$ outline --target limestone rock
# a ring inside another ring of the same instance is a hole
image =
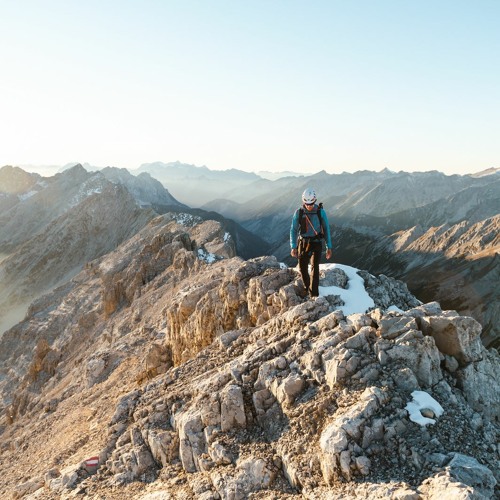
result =
[[[217,491],[223,500],[243,500],[249,497],[252,492],[256,492],[270,487],[274,479],[275,475],[268,467],[264,460],[248,458],[238,463],[235,476],[225,478],[217,473],[212,476],[212,480]]]
[[[15,487],[15,489],[13,493],[12,498],[22,498],[35,492],[44,486],[45,482],[41,477],[36,477],[21,484]]]
[[[303,378],[299,374],[293,373],[286,377],[279,386],[277,390],[277,398],[282,404],[286,404],[291,405],[303,390],[305,385]]]
[[[347,411],[342,413],[338,416],[323,430],[320,440],[320,447],[322,452],[321,459],[321,468],[326,482],[330,483],[334,480],[339,469],[345,477],[350,478],[350,469],[351,455],[344,453],[348,448],[349,443],[352,439],[359,440],[362,435],[362,429],[376,411],[386,401],[386,397],[379,389],[369,388],[363,392],[358,403],[354,405]],[[369,462],[362,460],[364,473],[368,473],[369,467]]]
[[[473,500],[478,499],[482,500],[488,498],[481,495],[472,487],[457,481],[449,472],[442,472],[430,478],[425,480],[420,489],[425,498],[431,500],[442,500],[443,498],[447,498],[459,500]]]
[[[440,358],[439,353],[432,338],[427,337],[422,340],[414,339],[405,344],[395,345],[383,351],[378,352],[384,355],[380,357],[382,366],[394,363],[402,363],[412,371],[421,387],[430,387],[439,382],[442,377],[440,366]]]
[[[438,499],[451,495],[455,498],[464,499],[472,499],[476,498],[487,499],[494,498],[495,492],[495,487],[497,482],[492,472],[486,467],[477,462],[475,459],[455,452],[452,459],[447,466],[445,470],[426,480],[422,485],[421,489],[427,498]]]
[[[472,318],[458,316],[449,318],[440,316],[430,316],[421,318],[422,331],[427,335],[431,335],[434,339],[439,350],[443,353],[455,357],[462,366],[474,361],[482,360],[483,348],[480,337],[482,328],[480,324]]]
[[[393,339],[401,335],[410,330],[417,330],[418,328],[416,321],[412,318],[409,318],[405,316],[399,317],[386,317],[381,320],[379,324],[379,333],[382,338],[389,339]]]
[[[494,488],[497,483],[491,471],[486,467],[478,463],[476,459],[457,453],[455,453],[447,468],[450,472],[450,474],[458,480],[472,487],[481,494],[488,498],[494,494]]]
[[[235,427],[246,427],[246,418],[242,391],[240,387],[236,385],[227,385],[221,395],[221,427],[222,431],[227,431]]]
[[[348,278],[346,272],[339,268],[333,268],[335,269],[323,270],[320,271],[320,277],[322,285],[326,287],[335,286],[341,288],[345,288],[348,282]]]
[[[419,302],[409,291],[406,284],[401,281],[390,278],[382,274],[378,276],[374,276],[366,271],[361,270],[357,272],[364,280],[366,289],[374,301],[375,307],[385,310],[391,306],[395,306],[402,310],[405,310],[419,306]]]
[[[468,365],[457,372],[457,379],[459,384],[462,389],[467,400],[473,408],[485,414],[489,419],[496,419],[500,418],[500,386],[496,381],[500,372],[500,357],[495,350],[488,351],[484,350],[482,360]]]
[[[164,466],[170,463],[178,457],[179,444],[178,435],[176,432],[150,429],[147,435],[147,442],[153,457],[157,463],[160,463]]]
[[[203,432],[203,425],[201,417],[196,411],[187,411],[176,418],[176,425],[179,435],[179,454],[184,469],[188,472],[196,472],[199,468],[199,460],[201,456],[207,452],[207,444],[205,436]]]
[[[215,464],[220,465],[226,465],[231,464],[233,460],[231,455],[229,451],[219,442],[215,441],[210,445],[209,450],[209,454]]]

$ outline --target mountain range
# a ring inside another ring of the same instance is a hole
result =
[[[181,164],[172,165],[178,187],[187,186],[182,200],[145,170],[136,176],[123,169],[109,168],[89,172],[79,164],[47,178],[12,167],[0,168],[0,311],[3,334],[0,338],[0,494],[2,498],[51,499],[72,497],[150,500],[161,498],[239,499],[256,498],[310,499],[407,498],[434,500],[445,498],[496,498],[499,492],[500,357],[495,349],[485,347],[499,341],[499,173],[494,171],[468,176],[445,176],[437,172],[414,174],[387,171],[283,177],[273,181],[236,171],[214,173],[203,167],[189,167],[183,179]],[[302,281],[289,254],[288,235],[291,216],[306,185],[316,187],[326,209],[333,234],[335,264],[321,265],[319,298],[304,298]],[[199,198],[204,182],[217,197],[201,205]]]
[[[49,236],[71,235],[82,244],[85,239],[101,241],[94,222],[79,239],[78,227],[88,221],[94,206],[96,217],[115,213],[114,224],[134,221],[113,249],[87,261],[76,275],[32,301],[24,318],[0,338],[0,493],[3,498],[53,499],[70,497],[151,500],[162,498],[243,500],[249,498],[315,499],[400,498],[435,500],[442,498],[495,498],[499,492],[500,355],[481,344],[481,326],[475,319],[442,309],[437,302],[421,303],[400,280],[337,264],[321,267],[320,298],[304,298],[299,273],[270,255],[247,259],[239,258],[235,240],[222,222],[176,210],[160,214],[140,207],[123,185],[108,183],[77,168],[49,182],[63,183],[73,201],[70,177],[95,190],[97,181],[105,182],[101,192],[88,195],[72,207],[59,205],[64,222],[75,218],[75,226],[55,225]],[[77,248],[64,239],[61,251],[76,252]],[[124,200],[118,210],[111,209],[118,199]]]
[[[334,236],[333,259],[337,262],[357,266],[405,280],[413,291],[427,300],[438,300],[445,306],[472,315],[484,325],[483,340],[487,345],[499,345],[500,292],[498,287],[499,267],[498,219],[500,212],[500,169],[492,169],[474,174],[448,176],[436,171],[412,173],[384,170],[379,172],[361,171],[355,173],[329,174],[323,171],[309,176],[286,176],[273,181],[238,171],[211,171],[205,167],[188,166],[182,178],[183,164],[145,164],[140,168],[155,175],[168,187],[175,185],[183,194],[183,203],[218,213],[239,223],[249,231],[267,242],[271,253],[289,265],[294,264],[289,255],[288,235],[292,213],[300,204],[301,192],[307,187],[314,187],[327,212]],[[207,184],[204,196],[199,194]],[[212,200],[201,204],[211,196]]]
[[[168,210],[191,211],[188,207],[177,201],[163,185],[146,173],[134,176],[124,169],[106,168],[96,172],[87,172],[80,164],[48,178],[28,173],[19,168],[6,166],[0,169],[0,321],[0,334],[21,319],[32,301],[76,275],[86,263],[113,250],[121,243],[132,236],[160,212]],[[234,236],[239,253],[247,257],[262,253],[267,244],[232,221],[226,221],[230,231]],[[195,215],[199,218],[208,217],[205,211],[197,210]],[[224,217],[218,216],[219,220],[225,221]]]

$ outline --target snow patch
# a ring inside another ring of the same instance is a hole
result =
[[[73,207],[77,205],[85,199],[94,194],[100,194],[102,191],[102,185],[96,186],[92,186],[84,184],[79,191],[72,199],[69,205]]]
[[[437,420],[426,417],[420,412],[423,410],[431,410],[436,417],[440,417],[444,411],[441,405],[427,393],[423,391],[413,391],[412,394],[413,401],[408,403],[405,408],[409,413],[410,420],[424,427],[430,424],[435,424]]]
[[[217,259],[217,256],[201,248],[199,249],[198,250],[198,258],[210,264],[214,263]]]
[[[19,194],[18,197],[18,199],[21,201],[23,201],[37,194],[39,192],[37,191],[31,191],[23,194]]]
[[[187,213],[179,213],[173,215],[173,220],[175,220],[177,224],[189,227],[191,227],[201,222],[202,220],[201,218]]]
[[[392,311],[400,313],[403,313],[404,311],[400,309],[400,308],[395,305],[392,305],[387,308],[388,313],[389,312]]]
[[[339,295],[345,305],[337,307],[342,310],[345,316],[357,313],[364,313],[375,307],[375,303],[365,289],[363,278],[357,274],[358,269],[349,266],[338,264],[320,264],[320,270],[339,269],[345,272],[348,278],[348,283],[346,289],[334,286],[326,287],[319,286],[319,296]]]
[[[231,238],[231,236],[229,232],[225,232],[224,236],[223,238],[224,242],[228,242]]]

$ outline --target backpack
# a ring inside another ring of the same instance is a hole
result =
[[[300,233],[307,233],[306,220],[304,216],[304,208],[301,206],[299,210],[299,221]],[[323,230],[323,226],[321,214],[321,209],[323,209],[323,204],[322,202],[318,204],[318,208],[316,213],[318,217],[320,225],[320,231],[317,235],[317,237],[322,238],[324,238]]]

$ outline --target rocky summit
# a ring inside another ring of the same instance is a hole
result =
[[[499,495],[500,355],[480,342],[482,327],[475,319],[442,309],[437,302],[423,304],[410,294],[404,282],[341,265],[322,266],[320,297],[308,300],[296,269],[285,266],[271,256],[245,260],[235,255],[235,242],[218,222],[170,213],[155,218],[111,252],[90,262],[70,281],[32,303],[24,320],[6,332],[0,341],[0,391],[1,397],[0,492],[3,498],[49,499],[64,498],[119,499],[288,499],[297,498],[490,499]]]

